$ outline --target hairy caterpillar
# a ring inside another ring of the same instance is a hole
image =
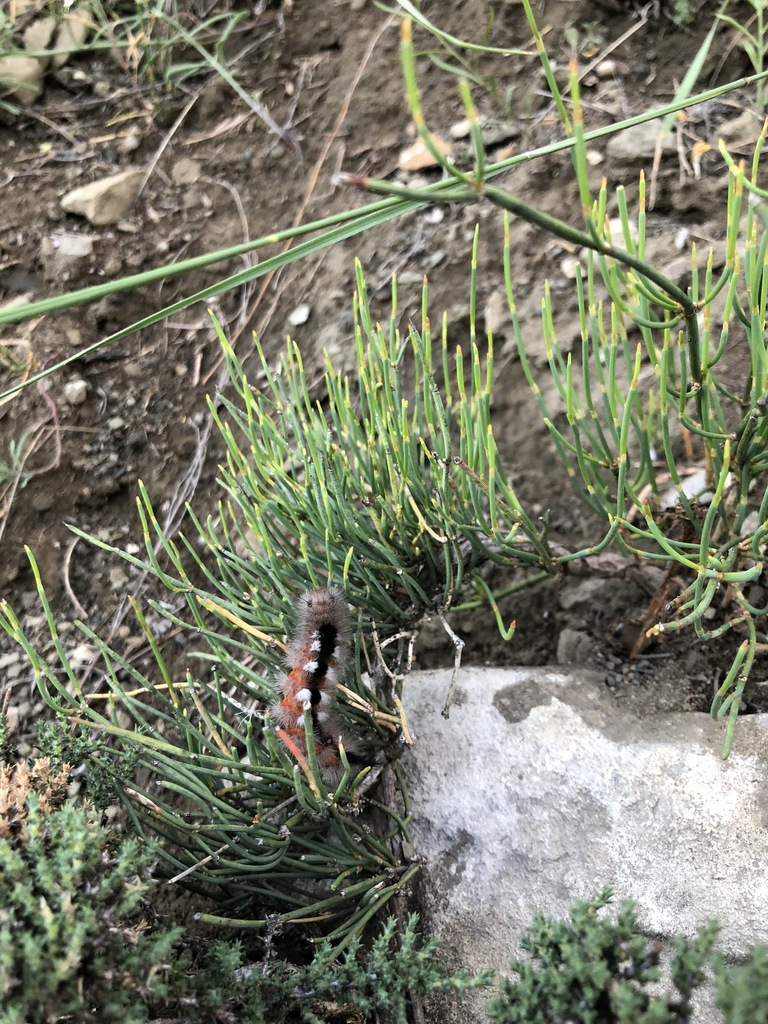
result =
[[[307,591],[299,598],[296,625],[287,650],[289,671],[281,683],[282,699],[272,712],[280,728],[278,734],[291,752],[306,755],[306,736],[304,724],[304,707],[308,702],[311,709],[317,762],[324,780],[330,784],[340,781],[343,773],[338,744],[340,737],[346,751],[349,747],[336,713],[336,687],[346,666],[350,651],[351,630],[349,613],[345,598],[340,589],[333,587],[327,589]]]

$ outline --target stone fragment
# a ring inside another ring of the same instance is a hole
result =
[[[202,169],[200,162],[192,159],[184,157],[175,162],[171,170],[171,177],[174,183],[178,185],[191,185],[198,181],[200,177]]]
[[[762,121],[750,108],[745,108],[738,116],[721,124],[717,131],[717,138],[722,139],[727,147],[739,150],[753,148],[759,136],[762,126]]]
[[[618,63],[614,60],[610,59],[604,59],[597,64],[595,68],[595,72],[598,78],[607,78],[612,77],[620,71]]]
[[[571,256],[566,256],[560,262],[560,270],[564,277],[569,280],[575,280],[578,276],[582,278],[586,275],[586,267],[581,263],[577,257]]]
[[[65,232],[42,237],[40,245],[40,254],[46,280],[66,281],[72,277],[78,266],[89,258],[93,252],[94,237],[90,235]]]
[[[88,387],[87,383],[81,378],[73,378],[65,383],[63,390],[64,397],[68,404],[74,406],[78,406],[84,403],[87,397]]]
[[[33,495],[30,502],[32,509],[39,514],[43,513],[51,509],[54,503],[54,495],[49,491],[46,491]]]
[[[77,51],[82,49],[93,23],[93,14],[88,4],[82,4],[71,7],[60,23],[54,41],[54,49]],[[52,58],[54,67],[59,68],[68,62],[73,54],[67,53],[55,53]]]
[[[557,649],[557,661],[560,666],[575,666],[588,664],[594,647],[594,640],[584,631],[566,628],[559,633]]]
[[[614,162],[635,164],[653,160],[663,122],[659,119],[651,121],[636,125],[610,137],[606,146],[607,157]],[[662,155],[676,153],[677,145],[673,129],[661,137]]]
[[[511,325],[511,320],[506,292],[502,289],[496,289],[489,295],[484,308],[484,316],[486,329],[490,331],[495,338],[501,333],[503,329]]]
[[[98,651],[96,647],[86,642],[82,642],[69,652],[69,660],[72,667],[76,670],[83,668],[93,661],[98,654]]]
[[[93,224],[98,226],[118,223],[127,215],[136,200],[144,175],[143,170],[131,169],[87,184],[75,189],[62,198],[61,205],[66,212],[82,215]]]
[[[485,118],[480,121],[480,130],[484,144],[490,147],[517,138],[522,134],[519,124],[494,118]],[[470,138],[472,122],[466,118],[451,125],[448,133],[453,140],[458,141]]]
[[[52,17],[43,17],[34,20],[28,25],[23,34],[23,48],[29,53],[40,52],[48,50],[56,29],[56,19]],[[39,58],[47,63],[47,57]]]
[[[0,58],[0,97],[19,104],[23,107],[31,106],[42,93],[43,88],[44,66],[38,59],[22,55],[8,55]]]
[[[420,137],[410,146],[401,152],[398,159],[398,168],[403,171],[414,171],[437,166],[438,162]],[[439,152],[446,156],[450,156],[451,150],[451,145],[435,135],[431,135],[432,140]]]
[[[311,307],[307,304],[301,304],[294,309],[288,316],[288,320],[291,326],[300,326],[308,322],[311,312]]]
[[[127,573],[119,566],[110,569],[109,574],[110,585],[113,590],[121,590],[125,587],[129,580]]]
[[[127,154],[135,151],[139,146],[142,139],[142,135],[140,129],[135,125],[128,128],[123,136],[116,145],[117,151],[121,154]]]

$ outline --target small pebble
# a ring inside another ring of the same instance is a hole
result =
[[[398,166],[401,171],[415,171],[436,166],[438,161],[420,137],[412,145],[401,152],[398,158]],[[432,141],[437,150],[444,156],[450,157],[451,151],[451,146],[439,137],[432,135]]]
[[[147,443],[147,433],[144,427],[140,425],[140,427],[135,428],[127,435],[125,443],[127,447],[132,448],[141,449],[145,447]]]
[[[449,130],[449,134],[451,138],[457,141],[465,139],[469,137],[471,129],[471,122],[467,117],[450,126]]]
[[[567,256],[561,260],[560,269],[565,278],[572,280],[576,279],[577,274],[583,278],[585,273],[585,269],[578,259],[572,256]]]
[[[616,74],[619,69],[616,61],[608,59],[605,59],[598,64],[595,69],[596,73],[599,78],[607,78]]]
[[[122,589],[128,582],[128,575],[119,567],[113,567],[109,572],[110,585],[114,590]]]
[[[75,378],[68,381],[64,384],[63,392],[65,400],[72,406],[78,406],[84,403],[87,397],[88,387],[87,383],[81,378]]]
[[[129,130],[126,134],[117,144],[118,153],[127,154],[133,152],[139,147],[141,140],[141,134],[139,130],[134,128]]]
[[[97,654],[97,649],[92,645],[84,642],[77,645],[69,654],[69,660],[73,669],[77,670],[89,664]]]
[[[10,666],[5,670],[4,677],[4,683],[9,684],[20,676],[22,672],[22,665],[18,664]]]
[[[40,513],[47,511],[54,505],[54,496],[49,492],[35,495],[30,502],[33,511]]]
[[[12,705],[7,707],[5,714],[7,727],[7,728],[10,735],[14,735],[18,730],[19,721],[21,720],[21,713],[19,708]]]
[[[307,323],[311,313],[311,307],[307,304],[301,304],[292,311],[288,318],[289,323],[293,326],[299,326]]]
[[[424,217],[425,222],[432,224],[438,224],[442,222],[445,215],[443,209],[439,207],[432,207],[425,212]]]

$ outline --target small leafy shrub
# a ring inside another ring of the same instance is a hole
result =
[[[28,765],[0,766],[0,1024],[41,1024],[66,1016],[79,1022],[146,1021],[148,1000],[159,1000],[170,992],[169,974],[185,967],[174,950],[183,929],[149,931],[144,917],[145,899],[155,885],[149,877],[156,857],[156,846],[129,839],[116,846],[94,809],[65,804],[67,771],[52,772],[49,761],[42,759]]]
[[[66,1018],[78,1022],[144,1022],[160,1003],[186,1021],[236,1020],[245,1024],[268,1024],[287,1019],[314,1022],[332,1020],[352,1008],[358,1016],[387,1007],[391,1020],[406,1024],[411,999],[448,987],[460,991],[489,981],[490,973],[473,978],[463,972],[449,976],[437,955],[438,941],[422,942],[415,914],[409,918],[399,938],[397,921],[390,917],[367,950],[356,937],[336,964],[331,942],[322,942],[309,963],[302,966],[267,955],[257,963],[242,941],[214,941],[193,966],[191,956],[177,952],[184,929],[152,927],[145,916],[155,884],[151,876],[157,857],[157,843],[118,838],[101,824],[95,809],[68,804],[69,765],[46,758],[0,767],[0,1024],[46,1024]],[[65,731],[59,727],[48,732],[61,738]]]
[[[726,965],[721,958],[716,958],[714,962],[716,997],[717,1006],[722,1011],[727,1024],[754,1024],[764,1019],[768,1002],[768,945],[757,945],[751,950],[746,962],[741,965]]]
[[[137,759],[135,751],[127,749],[119,760],[110,755],[104,738],[73,725],[62,715],[56,715],[49,721],[40,722],[37,745],[41,755],[49,760],[53,769],[60,770],[66,765],[75,768],[82,765],[85,769],[83,776],[87,797],[99,811],[119,801],[120,786],[132,778],[135,772]]]
[[[522,939],[523,948],[530,954],[532,961],[513,960],[511,966],[518,978],[501,980],[501,994],[488,1005],[489,1018],[497,1024],[634,1024],[679,1024],[691,1018],[691,993],[704,981],[704,970],[717,934],[717,924],[706,924],[691,942],[679,936],[672,941],[675,951],[671,966],[672,994],[650,994],[646,986],[660,981],[660,947],[639,933],[633,901],[623,901],[614,920],[598,913],[610,901],[611,891],[606,888],[589,901],[575,904],[568,921],[551,920],[537,914],[532,927]],[[757,1024],[758,1017],[739,1018],[740,1024]]]
[[[187,1022],[236,1021],[240,1024],[274,1024],[287,1020],[309,1024],[374,1019],[381,1010],[393,1024],[407,1024],[415,1000],[444,991],[462,993],[491,984],[493,972],[449,974],[441,960],[438,939],[421,940],[416,914],[401,927],[390,917],[368,948],[355,936],[339,956],[330,941],[320,943],[311,961],[301,967],[270,954],[270,941],[257,963],[243,941],[214,941],[193,967],[191,957],[177,951],[184,930],[151,928],[143,915],[153,884],[150,875],[157,852],[153,844],[124,839],[118,846],[92,810],[66,803],[68,768],[54,769],[46,758],[0,770],[0,1024],[40,1024],[62,1020],[143,1023],[161,1002],[167,1010]],[[512,961],[513,978],[501,978],[498,996],[488,1004],[489,1019],[497,1024],[684,1024],[691,1019],[691,995],[703,983],[705,967],[713,967],[718,1005],[727,1024],[757,1024],[763,1020],[768,990],[768,947],[754,947],[746,964],[734,967],[711,955],[718,927],[708,923],[692,941],[676,936],[666,993],[660,986],[660,946],[639,933],[633,901],[624,901],[615,916],[601,915],[612,894],[606,888],[590,901],[576,904],[566,922],[537,917],[521,943],[531,959]]]
[[[242,945],[238,942],[218,942],[210,950],[204,967],[196,979],[198,994],[196,1009],[206,1021],[227,1007],[240,1024],[259,1024],[284,1020],[289,1006],[292,1020],[299,1020],[304,1024],[320,1024],[332,1020],[360,1019],[359,1014],[366,1014],[366,1019],[382,1010],[387,1010],[387,1019],[398,1024],[407,1024],[409,1007],[414,997],[422,997],[448,988],[460,991],[489,984],[492,971],[472,977],[465,972],[448,975],[438,956],[439,941],[434,939],[423,942],[417,929],[418,916],[410,915],[398,940],[398,927],[395,918],[388,919],[366,955],[358,938],[346,950],[338,962],[329,967],[332,951],[330,943],[323,943],[310,963],[299,968],[280,960],[268,965],[249,965],[244,962]]]

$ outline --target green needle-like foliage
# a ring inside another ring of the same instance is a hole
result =
[[[438,343],[433,343],[424,287],[422,330],[411,327],[407,338],[396,329],[396,289],[387,329],[373,323],[360,267],[356,303],[357,372],[347,377],[328,363],[322,388],[311,394],[297,346],[290,344],[277,374],[258,347],[266,383],[257,392],[245,377],[237,359],[222,336],[238,401],[223,400],[223,413],[215,413],[228,447],[228,461],[221,477],[231,500],[220,508],[219,523],[206,531],[209,546],[235,547],[239,522],[247,522],[253,539],[241,534],[252,575],[267,577],[279,593],[292,594],[308,572],[313,583],[326,576],[340,580],[351,600],[366,610],[385,634],[415,625],[427,612],[447,610],[465,588],[484,585],[478,569],[487,561],[549,570],[553,562],[541,530],[525,513],[501,467],[491,426],[490,405],[493,386],[493,354],[490,342],[483,357],[473,329],[468,352],[448,352],[446,324]]]
[[[730,172],[726,206],[726,260],[717,274],[712,252],[701,265],[695,245],[691,249],[691,284],[683,288],[646,258],[646,202],[644,177],[640,177],[634,220],[623,185],[611,195],[605,180],[595,196],[590,183],[577,67],[573,65],[569,76],[570,109],[556,81],[528,0],[522,0],[548,85],[571,145],[573,170],[580,197],[583,226],[578,227],[491,184],[478,117],[466,80],[458,83],[470,124],[475,166],[471,173],[458,167],[435,149],[421,106],[410,20],[403,21],[403,69],[414,125],[448,178],[437,202],[476,202],[480,197],[580,249],[583,262],[575,274],[582,350],[571,354],[556,336],[553,302],[547,281],[543,285],[542,328],[550,370],[562,408],[550,408],[530,366],[517,314],[511,269],[509,223],[507,219],[504,261],[505,282],[522,368],[579,499],[605,521],[605,533],[587,548],[561,555],[560,564],[615,546],[640,559],[665,563],[687,583],[676,597],[649,626],[647,637],[691,627],[700,639],[715,640],[734,630],[741,637],[712,706],[714,717],[728,717],[723,753],[730,751],[739,703],[757,651],[757,619],[768,611],[751,603],[747,593],[764,572],[764,549],[768,534],[768,353],[765,337],[768,320],[768,193],[758,179],[768,121],[756,144],[750,168],[736,164],[721,144],[721,152]],[[423,189],[353,177],[349,183],[404,201],[428,198]],[[747,336],[747,354],[740,392],[735,392],[727,377],[734,357],[734,325]],[[705,473],[705,483],[691,492],[685,486],[685,438]],[[711,624],[707,618],[725,593],[728,610]],[[560,409],[566,411],[567,427],[557,426]]]
[[[145,537],[144,559],[109,548],[152,576],[186,605],[186,612],[168,610],[172,602],[152,602],[152,611],[190,634],[188,663],[180,678],[168,664],[144,612],[134,602],[134,611],[154,657],[152,669],[142,671],[82,623],[76,628],[100,652],[101,693],[83,693],[32,562],[51,637],[53,656],[34,647],[8,604],[0,605],[0,622],[28,653],[49,707],[84,731],[60,756],[83,759],[83,739],[94,729],[103,740],[85,760],[102,791],[119,793],[137,831],[165,838],[162,856],[166,872],[218,905],[201,919],[263,929],[297,924],[319,926],[340,951],[412,876],[418,865],[402,862],[401,844],[408,843],[408,799],[396,768],[393,773],[395,799],[381,807],[378,835],[359,813],[370,769],[348,768],[338,787],[328,787],[318,772],[311,741],[305,759],[296,763],[274,730],[270,714],[284,662],[282,638],[290,630],[295,599],[305,588],[339,584],[358,613],[354,664],[340,709],[374,766],[393,756],[407,736],[400,697],[409,633],[430,612],[444,618],[456,598],[468,591],[491,605],[503,634],[509,636],[482,573],[485,562],[523,568],[535,580],[555,568],[543,531],[525,514],[499,462],[490,420],[493,356],[490,340],[483,356],[473,328],[468,352],[449,353],[445,323],[438,343],[432,343],[425,286],[421,329],[398,334],[395,287],[390,320],[385,330],[371,316],[361,268],[357,269],[355,373],[345,376],[328,363],[319,386],[310,388],[298,347],[289,342],[277,371],[256,341],[262,377],[257,388],[220,331],[233,389],[210,407],[227,446],[220,477],[226,496],[215,516],[198,517],[190,508],[188,531],[176,538],[163,535],[144,488],[137,503]],[[131,756],[135,777],[126,779],[125,755]]]

